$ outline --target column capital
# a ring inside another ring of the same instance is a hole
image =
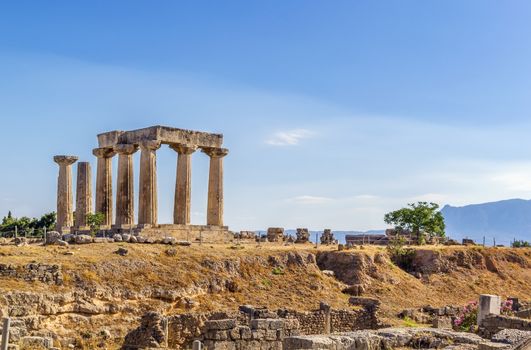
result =
[[[197,149],[197,147],[195,146],[191,146],[184,144],[170,144],[169,147],[173,150],[180,154],[188,155],[194,153]]]
[[[55,162],[60,165],[70,165],[76,162],[79,158],[76,156],[61,155],[57,155],[53,157],[54,162]]]
[[[128,155],[130,155],[134,153],[138,150],[138,145],[132,144],[116,144],[113,149],[119,154]]]
[[[161,145],[161,142],[159,141],[150,140],[140,141],[139,145],[141,149],[150,151],[154,151],[159,149]]]
[[[205,147],[203,149],[202,147],[202,152],[207,154],[209,157],[214,158],[221,158],[229,154],[229,150],[225,148]]]
[[[97,157],[98,158],[109,158],[113,157],[116,153],[116,151],[112,148],[108,147],[110,148],[96,148],[92,150],[93,155]]]

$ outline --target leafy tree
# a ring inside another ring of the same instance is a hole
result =
[[[105,217],[103,213],[99,212],[97,212],[93,214],[91,213],[87,214],[87,224],[90,226],[91,230],[91,234],[94,235],[99,231],[101,226],[104,221]]]
[[[17,218],[12,215],[11,211],[9,211],[7,216],[3,217],[2,222],[0,225],[0,232],[8,232],[11,234],[15,231],[15,227],[21,233],[27,232],[28,233],[45,229],[50,230],[55,227],[56,219],[56,212],[47,213],[42,216],[39,219],[26,217]]]
[[[525,241],[521,240],[517,240],[512,243],[512,247],[517,248],[527,247],[531,247],[531,246],[530,242]]]
[[[424,244],[426,237],[426,235],[444,237],[445,235],[445,226],[444,219],[439,210],[438,212],[439,205],[435,203],[421,202],[409,204],[407,207],[385,214],[384,220],[387,224],[394,225],[397,230],[400,231],[408,230],[416,237],[419,244]]]

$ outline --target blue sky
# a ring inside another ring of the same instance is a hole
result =
[[[258,229],[272,226],[347,229],[376,229],[384,227],[383,213],[419,199],[458,205],[518,197],[531,199],[531,21],[531,2],[517,1],[282,1],[46,1],[1,2],[0,7],[0,101],[2,170],[0,174],[0,214],[11,210],[17,215],[35,216],[55,209],[57,167],[52,161],[53,154],[74,154],[96,166],[90,150],[96,146],[96,134],[115,129],[129,130],[157,124],[223,133],[231,153],[225,160],[226,223],[235,229]],[[176,154],[164,146],[158,153],[160,222],[171,222]],[[198,224],[205,222],[208,157],[197,152],[193,158],[192,220]]]

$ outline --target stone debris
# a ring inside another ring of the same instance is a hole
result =
[[[340,350],[362,350],[399,348],[403,347],[424,348],[441,348],[447,346],[459,344],[471,344],[476,346],[487,341],[474,334],[429,328],[385,328],[378,330],[363,330],[351,332],[327,335],[294,336],[285,338],[283,344],[285,350],[321,349]]]
[[[122,256],[126,256],[128,254],[128,250],[122,247],[118,248],[114,253],[119,255]]]
[[[57,244],[58,240],[62,240],[62,234],[56,231],[50,231],[46,233],[46,239],[45,243],[46,245],[50,245]]]

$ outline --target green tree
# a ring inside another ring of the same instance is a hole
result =
[[[522,240],[517,240],[512,243],[512,247],[514,248],[531,247],[531,244],[529,242]]]
[[[445,235],[445,226],[444,219],[439,210],[439,205],[435,203],[421,202],[409,204],[407,207],[385,214],[384,220],[387,224],[394,225],[397,230],[400,231],[408,230],[415,236],[419,244],[424,244],[426,237],[426,235],[444,237]]]
[[[99,231],[101,226],[104,221],[105,217],[103,213],[99,212],[97,212],[93,214],[91,213],[87,214],[87,223],[90,227],[91,231],[91,234],[94,235]]]

